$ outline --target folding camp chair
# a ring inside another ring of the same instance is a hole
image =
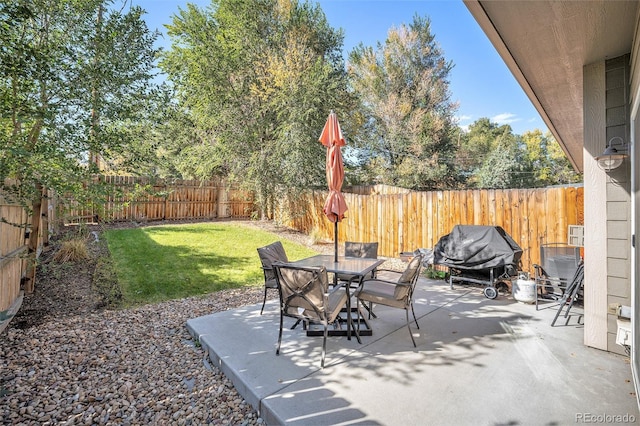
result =
[[[534,277],[536,285],[536,297],[535,302],[537,311],[541,306],[541,302],[553,302],[549,307],[555,306],[563,297],[567,289],[581,262],[580,248],[563,243],[547,243],[540,246],[540,265],[534,264]]]
[[[583,289],[584,277],[584,264],[581,262],[566,290],[559,302],[559,308],[551,324],[553,327],[562,311],[566,309],[564,317],[568,319],[568,315]]]

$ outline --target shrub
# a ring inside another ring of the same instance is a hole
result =
[[[53,260],[62,263],[89,259],[89,255],[86,244],[85,238],[76,238],[64,241],[63,241],[58,251],[53,255]]]

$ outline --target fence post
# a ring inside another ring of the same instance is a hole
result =
[[[39,242],[41,215],[43,192],[42,184],[36,183],[36,192],[39,196],[34,202],[32,208],[31,227],[29,235],[27,265],[27,272],[25,278],[25,284],[24,288],[26,293],[33,293],[35,287],[36,265],[37,254]]]
[[[167,220],[167,214],[169,207],[169,196],[170,194],[168,190],[166,182],[163,183],[164,192],[163,190],[164,198],[163,212],[162,216],[163,220]]]
[[[44,196],[42,200],[41,211],[40,217],[42,222],[41,228],[42,236],[42,246],[48,246],[49,242],[49,199],[47,195],[48,190],[43,192]]]
[[[397,194],[398,204],[397,216],[398,226],[398,253],[403,252],[404,250],[404,221],[405,219],[403,214],[404,210],[404,204],[406,199],[405,194]]]

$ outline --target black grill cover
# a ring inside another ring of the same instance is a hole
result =
[[[517,271],[523,251],[516,242],[499,226],[456,225],[450,234],[444,236],[439,240],[434,249],[434,263],[462,270],[484,271],[503,267],[507,270]]]

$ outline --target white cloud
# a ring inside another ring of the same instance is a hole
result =
[[[508,113],[503,113],[495,116],[490,119],[491,121],[496,123],[500,125],[509,124],[511,124],[515,122],[521,121],[522,120],[515,115],[516,114]]]
[[[469,131],[469,127],[471,123],[463,124],[463,122],[470,122],[474,116],[470,115],[460,115],[455,117],[455,122],[457,123],[458,127],[462,129],[465,133]]]

